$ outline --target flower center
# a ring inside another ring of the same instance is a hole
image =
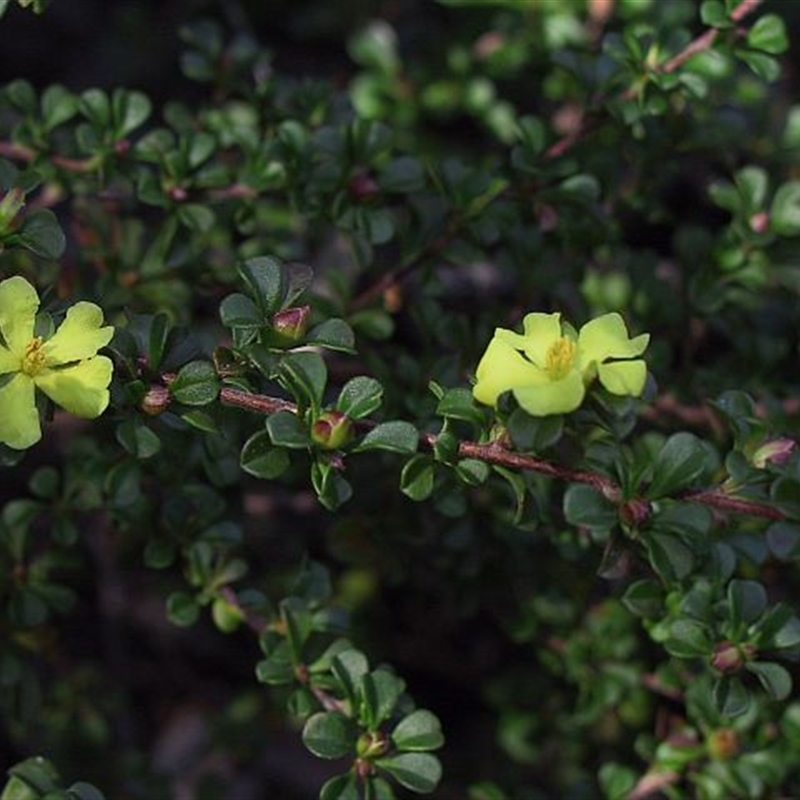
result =
[[[545,369],[553,380],[557,380],[563,378],[572,369],[575,357],[576,345],[574,341],[568,337],[562,336],[557,339],[550,347],[547,352],[545,358]]]
[[[45,366],[45,355],[42,349],[43,342],[42,337],[34,337],[26,346],[21,365],[21,371],[25,374],[31,376],[35,375],[41,371]]]

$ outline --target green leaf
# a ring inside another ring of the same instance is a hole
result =
[[[145,423],[138,417],[129,417],[118,426],[116,432],[117,441],[132,455],[141,459],[147,459],[158,453],[161,448],[161,442],[157,434],[147,427]]]
[[[772,56],[763,52],[738,50],[736,54],[758,77],[765,81],[770,82],[777,80],[781,74],[781,69],[780,62]]]
[[[402,719],[391,734],[392,740],[397,748],[404,751],[425,751],[437,749],[445,744],[439,719],[431,712],[425,709],[419,709]]]
[[[665,592],[661,585],[653,579],[642,579],[629,586],[622,598],[622,603],[634,614],[645,619],[656,619],[663,613],[665,604]]]
[[[436,789],[442,775],[441,763],[438,758],[428,753],[419,753],[411,752],[376,760],[376,766],[387,772],[404,787],[416,793],[431,793]]]
[[[247,440],[242,449],[240,459],[240,466],[246,472],[256,477],[269,480],[279,477],[289,466],[289,457],[285,450],[279,447],[273,447],[269,433],[265,429],[254,434]]]
[[[39,209],[26,215],[24,222],[14,239],[37,255],[49,259],[57,259],[63,254],[66,244],[65,236],[54,213],[48,209]]]
[[[439,400],[436,409],[436,414],[448,418],[462,420],[479,426],[483,424],[486,418],[486,412],[475,403],[471,390],[459,387],[446,390]]]
[[[702,21],[706,26],[718,28],[727,28],[733,26],[724,3],[719,0],[705,0],[700,7],[700,16]]]
[[[270,317],[280,309],[289,287],[289,276],[287,268],[275,259],[268,257],[255,257],[245,261],[238,266],[239,273],[253,299],[266,317]]]
[[[14,765],[8,770],[8,774],[17,781],[11,787],[20,793],[11,795],[6,799],[7,786],[2,796],[3,800],[28,800],[28,798],[38,798],[48,793],[57,791],[59,776],[51,762],[40,756],[34,756]],[[28,795],[21,793],[26,789],[30,790]]]
[[[105,800],[104,796],[94,785],[81,781],[71,784],[68,790],[71,800]]]
[[[79,111],[91,122],[93,126],[99,129],[104,129],[108,127],[110,120],[110,105],[108,97],[106,93],[99,89],[93,88],[85,91],[80,95],[79,104]]]
[[[54,84],[45,89],[41,98],[41,107],[45,125],[48,131],[52,130],[72,118],[78,111],[78,98],[64,87],[58,84]]]
[[[766,14],[757,19],[747,34],[747,43],[749,47],[774,55],[781,54],[787,50],[789,43],[785,25],[782,18],[775,14]]]
[[[120,139],[125,138],[148,119],[152,110],[152,104],[147,96],[139,91],[122,89],[118,88],[113,92],[111,104],[111,111],[113,119],[115,138]]]
[[[743,623],[748,625],[756,620],[764,614],[767,608],[768,600],[766,591],[762,584],[752,580],[732,579],[728,585],[727,596],[731,617],[731,623],[737,627]]]
[[[239,293],[235,293],[225,297],[220,304],[220,318],[224,326],[257,330],[265,325],[265,321],[260,311],[255,304],[248,296]]]
[[[361,452],[374,449],[380,449],[402,454],[412,454],[416,452],[419,440],[418,432],[412,424],[404,421],[390,421],[378,425],[367,433],[361,441],[353,448],[353,452]]]
[[[541,452],[557,443],[563,434],[564,422],[564,415],[549,415],[545,417],[533,417],[521,409],[515,409],[508,421],[508,432],[517,449],[530,452]]]
[[[383,388],[380,382],[371,377],[357,376],[348,381],[341,390],[335,408],[351,419],[359,419],[367,416],[379,408],[382,402],[383,394]]]
[[[760,683],[772,699],[782,701],[789,697],[792,689],[792,679],[790,673],[782,666],[773,662],[752,661],[745,664],[745,669],[757,676]]]
[[[434,485],[434,463],[429,456],[422,454],[417,454],[408,461],[402,469],[400,481],[400,490],[411,499],[418,502],[426,499],[431,495]]]
[[[353,722],[339,712],[320,712],[311,716],[305,723],[302,734],[303,743],[314,755],[326,759],[336,759],[344,757],[354,750],[356,734]]]
[[[306,337],[306,344],[320,346],[328,349],[350,353],[354,352],[355,338],[351,327],[341,319],[331,318],[316,326],[310,330]]]
[[[769,179],[765,169],[754,166],[747,166],[736,172],[735,182],[745,203],[746,213],[753,213],[761,209],[765,201],[769,184]]]
[[[417,191],[424,186],[424,170],[418,159],[408,156],[402,156],[392,160],[381,171],[378,177],[378,184],[383,191],[397,193],[408,193]]]
[[[362,800],[358,785],[358,780],[354,774],[346,774],[333,777],[326,782],[320,791],[319,800]]]
[[[378,669],[364,675],[361,680],[360,687],[360,692],[368,713],[365,721],[369,730],[376,730],[380,724],[391,716],[395,709],[399,699],[405,689],[405,682],[393,673],[385,669]]]
[[[783,236],[794,236],[800,234],[800,181],[793,180],[782,184],[777,190],[773,199],[770,215],[770,226],[772,231]]]
[[[167,598],[167,615],[170,621],[174,624],[181,627],[187,627],[193,625],[199,616],[199,608],[193,595],[185,592],[174,592]]]
[[[769,526],[766,532],[766,539],[771,553],[779,560],[789,561],[800,557],[800,528],[797,524],[783,521],[778,521]]]
[[[770,493],[771,499],[777,508],[785,514],[793,519],[800,520],[800,481],[794,478],[787,476],[782,476],[773,483]]]
[[[273,686],[282,686],[294,683],[295,679],[294,668],[287,641],[283,640],[263,660],[259,661],[256,667],[256,677],[261,682]]]
[[[678,537],[668,534],[650,534],[644,541],[647,550],[650,563],[659,575],[665,580],[669,582],[682,579],[689,575],[694,566],[694,553]]]
[[[310,406],[317,416],[320,408],[327,381],[327,369],[323,359],[317,352],[291,352],[280,361],[279,372],[287,387],[292,393],[298,404]]]
[[[477,459],[462,459],[456,463],[454,468],[457,475],[461,481],[470,486],[475,486],[480,485],[488,479],[491,469],[489,465],[484,462]]]
[[[214,227],[216,220],[216,214],[212,209],[199,203],[185,203],[178,206],[177,211],[177,216],[181,223],[191,230],[200,233],[205,233],[209,231]]]
[[[713,643],[707,627],[700,622],[690,619],[681,618],[676,620],[669,626],[668,635],[663,644],[665,648],[670,654],[683,658],[709,657],[713,649]]]
[[[331,511],[335,511],[352,496],[352,488],[349,483],[339,472],[333,464],[325,460],[317,460],[312,465],[311,474],[312,484],[319,500],[325,508]]]
[[[220,383],[212,362],[198,360],[188,363],[182,367],[175,378],[169,385],[169,392],[175,400],[185,405],[196,406],[206,405],[216,400],[219,393]]]
[[[570,484],[565,493],[563,503],[565,517],[570,524],[581,527],[585,527],[598,531],[608,531],[618,523],[617,508],[594,488],[584,484]]]
[[[334,676],[339,680],[346,695],[352,700],[356,698],[356,688],[365,674],[369,673],[369,666],[366,656],[359,650],[351,648],[336,655],[333,659],[331,666]]]
[[[719,713],[724,716],[733,717],[742,715],[750,708],[752,697],[738,677],[725,676],[715,681],[712,687],[712,700]]]
[[[653,478],[645,494],[650,499],[655,499],[672,494],[687,487],[704,472],[706,454],[701,442],[696,436],[686,432],[679,432],[670,437],[656,455],[653,465]]]
[[[277,446],[298,449],[310,446],[311,441],[306,427],[296,414],[288,411],[282,411],[269,416],[266,421],[266,428],[273,444]]]
[[[800,644],[800,619],[792,614],[786,621],[770,638],[770,646],[776,649],[786,649],[794,647]]]

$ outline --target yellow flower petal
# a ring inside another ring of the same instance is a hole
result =
[[[558,312],[549,314],[534,312],[526,315],[523,320],[523,344],[519,349],[523,350],[528,358],[538,366],[544,368],[547,360],[547,355],[551,347],[562,335],[561,316]]]
[[[113,336],[114,330],[111,326],[101,327],[103,322],[103,314],[101,309],[93,303],[80,302],[69,308],[65,318],[54,335],[45,342],[42,349],[48,366],[64,364],[89,358],[95,355],[98,349],[108,344]]]
[[[14,354],[23,355],[26,346],[33,336],[35,316],[39,306],[39,298],[33,286],[26,280],[20,276],[15,276],[0,282],[0,331],[9,351]]]
[[[13,372],[20,371],[21,361],[20,357],[1,345],[0,346],[0,375],[4,375]]]
[[[643,390],[646,379],[646,363],[642,360],[630,360],[598,365],[598,376],[601,384],[612,394],[620,395],[639,396]]]
[[[520,385],[537,385],[547,381],[547,376],[533,364],[528,361],[512,346],[496,335],[490,342],[476,370],[477,381],[473,389],[473,395],[479,402],[492,406],[496,405],[498,397],[504,392]]]
[[[642,354],[649,342],[649,334],[643,334],[629,340],[628,332],[623,318],[617,313],[609,313],[590,321],[583,326],[579,333],[579,345],[583,367],[588,368],[592,361],[601,362],[611,358],[631,358]]]
[[[513,391],[514,396],[522,408],[533,416],[544,416],[568,413],[578,408],[582,403],[585,393],[585,389],[581,373],[577,370],[573,370],[560,380],[552,381],[536,386],[516,386]]]
[[[103,356],[98,356],[60,369],[47,369],[34,377],[35,385],[57,404],[74,415],[86,418],[98,417],[107,408],[109,401],[108,386],[112,376],[113,366],[111,360]]]
[[[35,403],[35,389],[33,381],[27,376],[20,373],[13,377],[0,388],[0,441],[10,447],[19,450],[25,449],[36,443],[42,437],[39,418]]]

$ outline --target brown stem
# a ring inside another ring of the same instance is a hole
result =
[[[530,471],[565,481],[590,485],[612,502],[617,502],[621,497],[621,489],[613,480],[601,474],[568,468],[537,457],[508,450],[497,443],[482,443],[471,441],[461,441],[458,447],[458,455],[464,458],[470,458],[516,470]],[[727,494],[720,487],[686,492],[680,495],[680,499],[701,504],[723,511],[770,520],[781,520],[786,517],[779,509],[767,504],[735,497]],[[270,414],[283,411],[297,414],[297,406],[289,401],[278,398],[256,395],[225,386],[220,393],[220,399],[224,404],[263,414]],[[420,446],[429,451],[433,449],[437,436],[432,433],[422,433],[420,437]]]

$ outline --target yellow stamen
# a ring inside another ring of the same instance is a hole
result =
[[[553,380],[557,380],[563,378],[572,369],[576,350],[576,344],[571,338],[561,336],[551,345],[546,354],[545,361],[545,369]]]
[[[45,355],[42,349],[43,342],[42,337],[34,337],[26,346],[21,365],[21,371],[25,374],[31,376],[35,375],[41,371],[45,365]]]

